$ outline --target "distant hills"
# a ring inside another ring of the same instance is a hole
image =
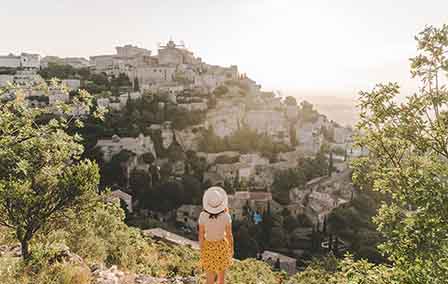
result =
[[[359,116],[359,112],[357,108],[357,99],[356,95],[350,95],[335,93],[334,95],[322,93],[302,92],[295,92],[290,91],[286,92],[282,92],[282,95],[285,96],[291,95],[297,98],[299,102],[305,100],[313,104],[318,111],[318,112],[323,114],[327,116],[329,120],[333,120],[339,123],[344,126],[348,125],[353,126],[355,125],[357,121]]]

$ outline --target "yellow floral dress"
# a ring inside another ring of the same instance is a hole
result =
[[[230,267],[233,263],[232,254],[233,256],[232,248],[227,239],[225,233],[225,228],[227,225],[231,225],[231,219],[230,214],[224,213],[214,219],[209,217],[208,213],[204,212],[200,214],[199,221],[199,225],[204,225],[205,235],[200,253],[200,262],[199,264],[202,269],[208,272],[219,272],[224,271]]]
[[[202,268],[206,271],[211,272],[217,272],[224,271],[229,268],[232,264],[232,254],[230,245],[226,238],[221,240],[215,241],[204,240],[200,255],[200,264]]]

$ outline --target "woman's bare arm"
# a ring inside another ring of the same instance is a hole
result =
[[[232,258],[234,254],[234,241],[233,237],[232,228],[231,224],[227,224],[226,227],[226,238],[230,246],[231,250]]]
[[[199,227],[198,238],[200,247],[202,250],[203,244],[203,243],[205,235],[205,229],[204,225],[201,225],[200,223]]]

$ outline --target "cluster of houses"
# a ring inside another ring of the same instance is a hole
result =
[[[19,55],[10,54],[5,56],[0,56],[0,67],[5,68],[18,69],[16,68],[31,69],[36,69],[40,68],[40,62],[41,58],[40,55],[36,54],[24,53],[22,53]]]
[[[204,175],[204,179],[212,184],[223,184],[236,181],[241,185],[240,190],[229,196],[229,205],[233,219],[240,220],[249,216],[258,224],[262,219],[262,213],[267,211],[280,212],[286,208],[292,215],[312,214],[321,222],[322,216],[349,199],[350,187],[344,184],[332,190],[333,181],[315,180],[309,183],[305,191],[291,190],[291,204],[283,206],[276,202],[269,191],[276,171],[296,168],[298,155],[315,155],[324,143],[345,151],[345,156],[335,155],[335,166],[345,173],[346,159],[366,154],[364,150],[356,147],[353,142],[353,131],[349,128],[340,126],[321,115],[311,122],[299,121],[299,106],[285,104],[281,97],[272,92],[261,91],[261,86],[245,75],[239,74],[237,66],[224,67],[207,64],[185,47],[170,40],[166,45],[160,46],[155,56],[150,50],[130,45],[116,47],[116,54],[92,56],[88,59],[71,57],[63,58],[49,56],[42,58],[35,54],[28,54],[0,56],[0,69],[18,69],[14,74],[0,75],[0,88],[9,82],[23,86],[28,103],[36,107],[70,101],[68,91],[80,89],[81,82],[75,79],[62,81],[64,88],[48,89],[49,97],[34,87],[45,82],[36,72],[52,63],[69,65],[75,68],[88,68],[93,72],[104,73],[110,76],[127,75],[135,91],[122,93],[117,96],[96,97],[98,106],[118,111],[124,108],[129,100],[136,100],[145,95],[164,94],[170,102],[187,111],[206,111],[205,122],[180,130],[173,129],[170,121],[147,126],[160,134],[162,146],[165,150],[176,142],[184,151],[193,150],[210,165]],[[213,129],[215,135],[223,139],[232,135],[244,127],[268,136],[276,143],[287,145],[290,150],[280,154],[272,161],[258,153],[242,154],[238,152],[204,153],[198,151],[198,137],[204,129]],[[168,159],[158,159],[153,139],[142,134],[137,137],[112,137],[98,140],[97,144],[106,162],[124,150],[134,153],[127,165],[128,177],[133,169],[149,171],[149,165],[142,160],[142,156],[149,153],[154,157],[154,164],[158,166],[166,163]],[[174,214],[176,221],[195,231],[197,227],[197,219],[202,208],[196,205],[186,204],[178,208]],[[265,251],[262,256],[264,260],[291,273],[295,272],[296,260],[273,252]],[[136,201],[131,195],[117,189],[111,195],[124,201],[130,213]],[[192,243],[160,229],[147,233],[174,242]],[[218,98],[214,106],[208,106],[208,98],[219,88],[225,89],[226,95]],[[182,175],[185,168],[184,161],[177,161],[173,168],[173,175]],[[343,190],[345,194],[344,198],[337,198],[334,193]],[[324,131],[331,131],[333,138],[329,142]],[[303,206],[305,197],[312,206]],[[164,109],[164,102],[160,102],[160,108]]]
[[[23,97],[24,96],[25,100],[29,106],[37,107],[48,106],[48,105],[52,106],[62,102],[65,103],[70,100],[69,92],[80,88],[80,80],[74,79],[69,79],[61,80],[61,84],[56,86],[49,84],[38,74],[36,69],[29,69],[25,70],[19,70],[14,73],[16,74],[0,74],[0,88],[5,87],[11,84],[16,86],[20,86]],[[10,89],[10,92],[2,95],[7,97],[15,94],[14,91]]]
[[[284,104],[281,97],[272,92],[261,91],[261,86],[243,74],[239,74],[237,66],[224,67],[207,64],[182,45],[170,40],[167,44],[159,47],[157,54],[153,55],[151,50],[130,45],[118,46],[115,54],[92,56],[88,59],[74,57],[60,58],[53,55],[42,58],[36,54],[28,54],[0,56],[0,68],[19,68],[15,75],[0,75],[0,88],[8,82],[31,86],[43,81],[36,71],[53,63],[70,65],[75,68],[88,67],[91,71],[115,76],[126,74],[133,85],[138,84],[139,91],[131,92],[127,91],[117,96],[97,97],[97,105],[113,110],[122,110],[128,100],[141,98],[143,93],[166,94],[168,100],[187,111],[206,111],[206,120],[201,126],[206,129],[212,128],[217,136],[224,138],[244,126],[269,136],[273,141],[287,145],[298,143],[303,152],[316,153],[324,142],[323,128],[333,129],[334,137],[333,146],[347,150],[351,155],[359,155],[359,149],[355,149],[351,140],[352,129],[338,126],[321,114],[316,121],[305,123],[296,121],[299,115],[297,106]],[[47,103],[51,104],[68,100],[68,94],[57,90],[52,90],[53,96],[48,103],[38,92],[28,94],[30,103],[37,106]],[[215,107],[209,108],[207,104],[207,97],[198,97],[190,94],[211,94],[218,87],[226,86],[227,93],[224,99],[219,99]],[[70,91],[80,87],[81,81],[74,79],[64,81]],[[246,97],[241,97],[242,89]],[[295,137],[291,137],[291,133],[295,133]],[[190,143],[193,148],[195,143]]]
[[[177,44],[171,40],[165,45],[159,47],[157,55],[153,55],[151,50],[146,49],[131,45],[127,45],[120,47],[116,47],[116,54],[94,56],[90,57],[90,62],[92,70],[110,75],[126,74],[130,78],[131,82],[138,82],[139,88],[143,91],[148,90],[154,92],[164,92],[173,94],[177,94],[181,92],[185,89],[198,89],[205,93],[211,92],[225,81],[238,79],[238,70],[237,66],[223,67],[211,65],[204,63],[201,58],[197,57],[182,44]]]

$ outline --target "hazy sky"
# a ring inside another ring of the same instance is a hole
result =
[[[300,94],[316,93],[354,95],[357,90],[369,88],[378,81],[397,81],[410,88],[407,59],[415,53],[415,43],[412,37],[427,24],[438,25],[448,22],[448,0],[377,0],[373,1],[347,0],[171,0],[154,1],[150,0],[41,0],[37,1],[5,0],[0,4],[0,23],[1,29],[0,54],[26,52],[37,52],[42,55],[81,56],[114,53],[115,46],[129,43],[155,50],[157,42],[165,42],[171,37],[176,41],[183,40],[190,49],[209,63],[224,65],[237,64],[241,70],[260,83],[267,89],[298,90]]]

